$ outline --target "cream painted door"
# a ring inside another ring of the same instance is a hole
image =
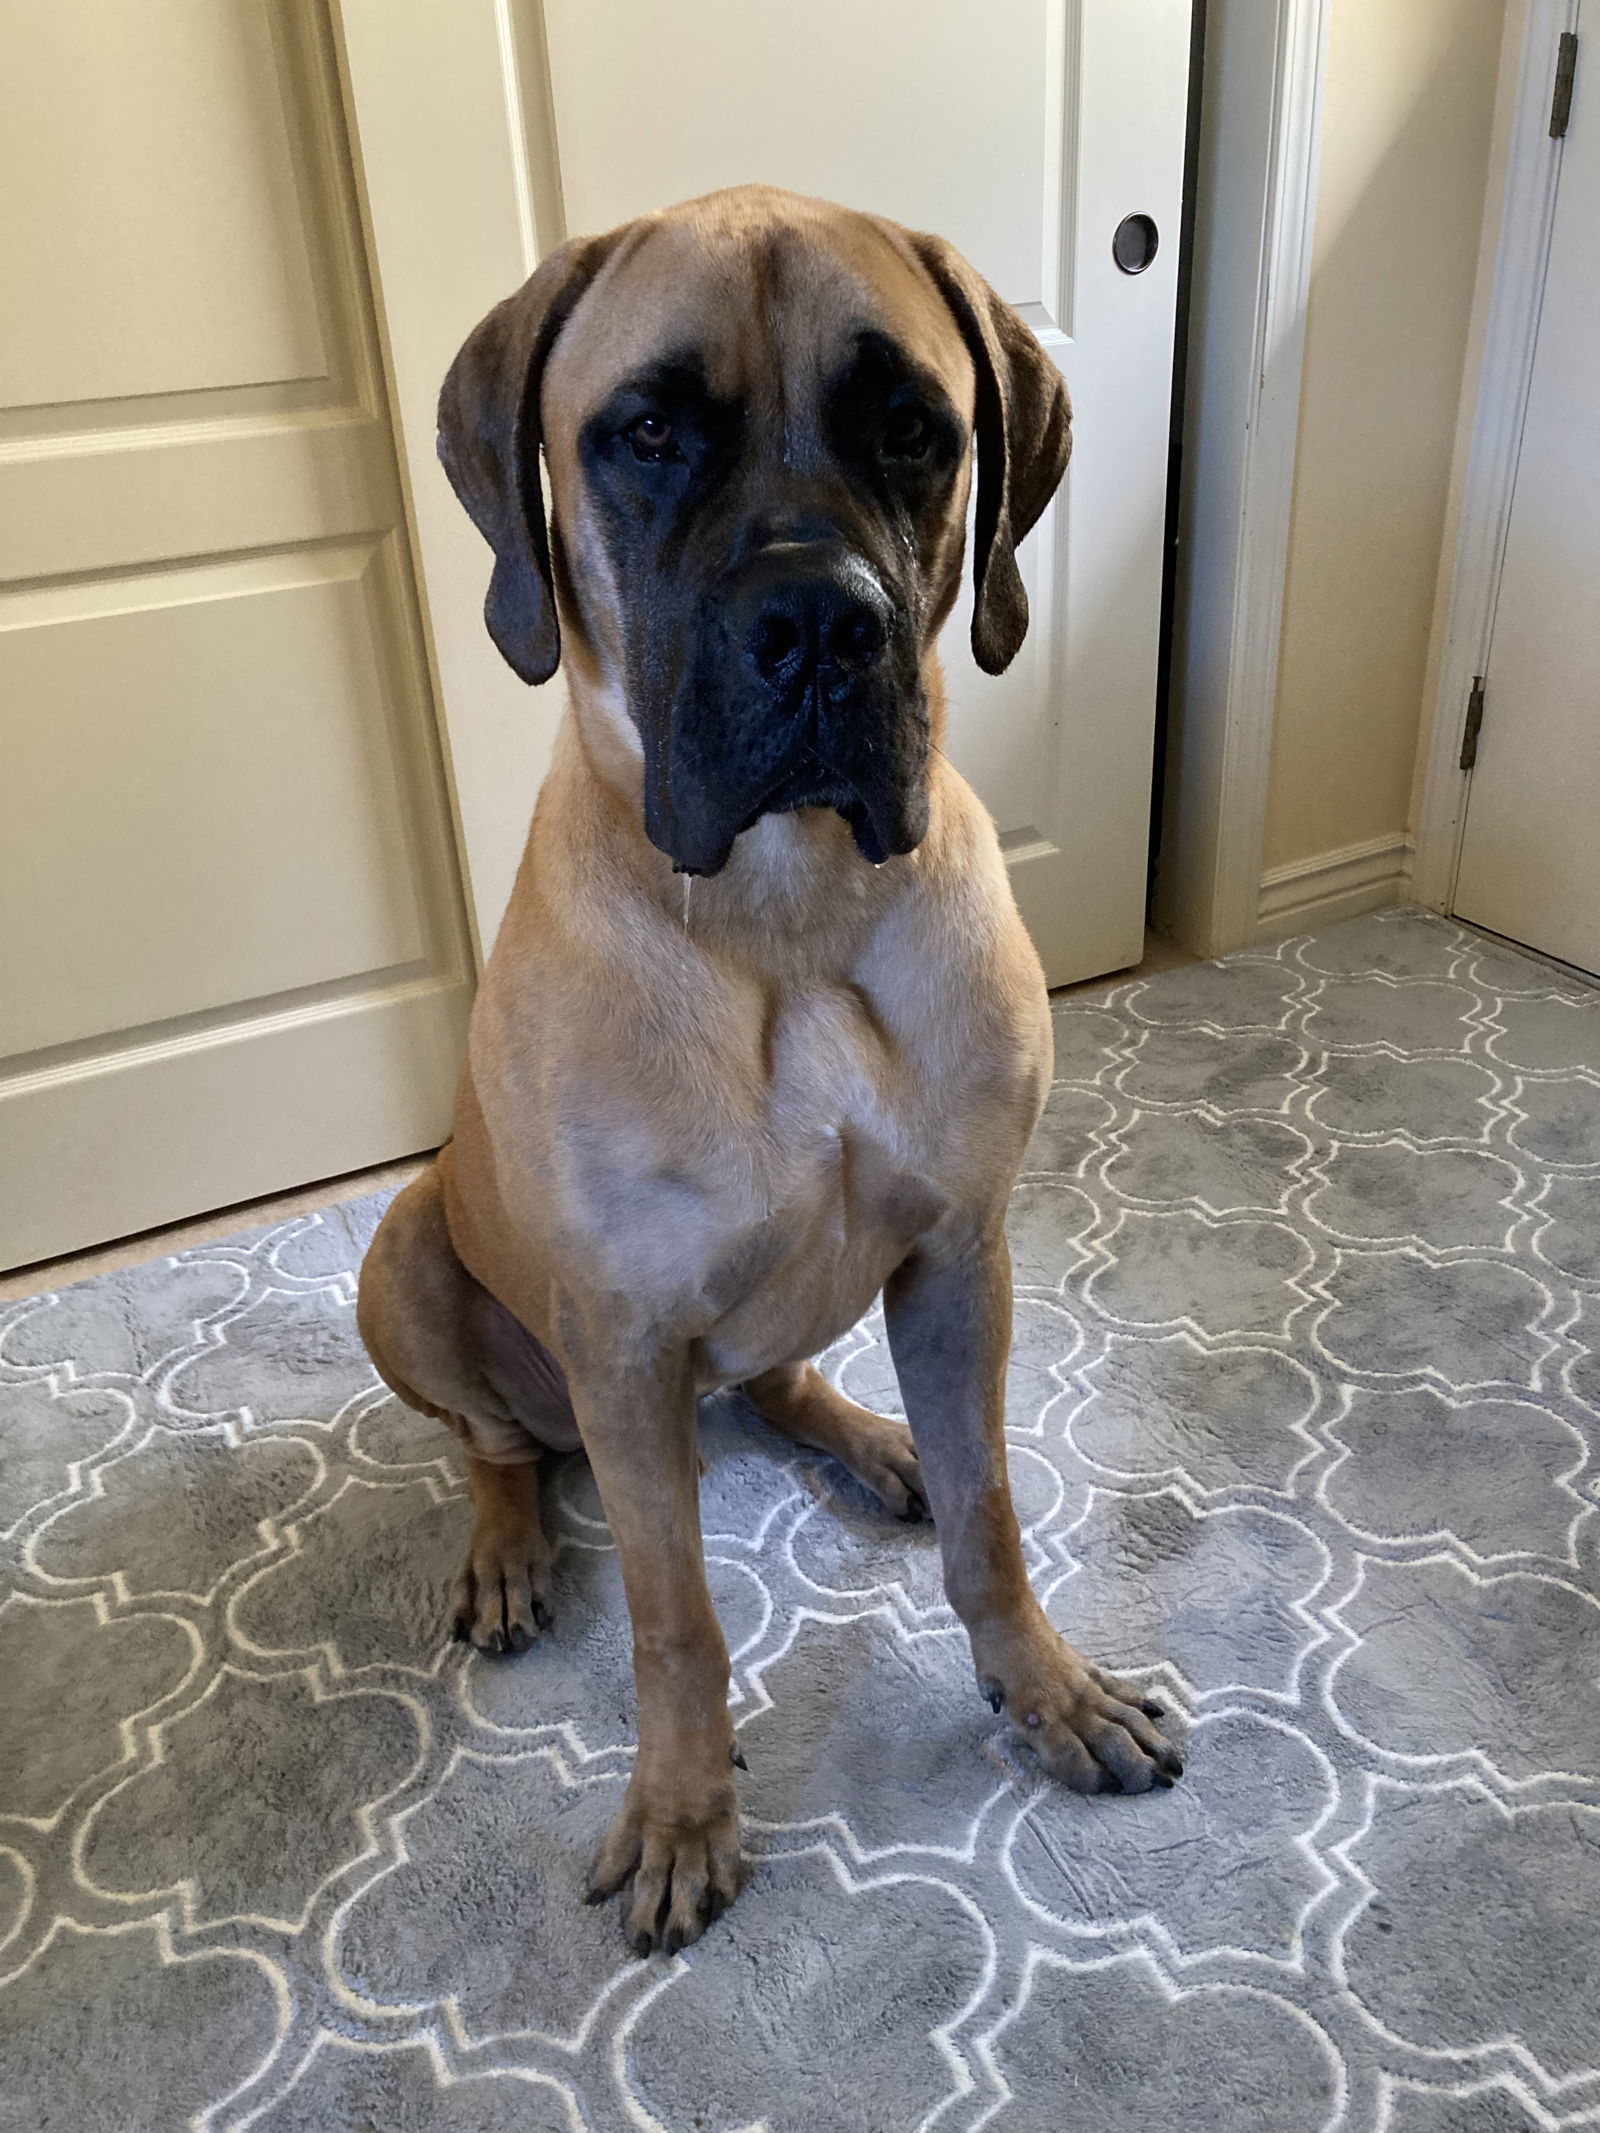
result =
[[[1485,714],[1470,784],[1453,908],[1461,917],[1600,976],[1600,470],[1600,82],[1588,51],[1581,60],[1561,165],[1533,370],[1486,674]]]
[[[1077,411],[1074,460],[1062,498],[1022,553],[1035,624],[1020,659],[1002,680],[983,678],[966,651],[967,616],[954,617],[945,644],[952,689],[951,752],[998,820],[1021,904],[1054,984],[1132,963],[1142,946],[1191,0],[682,0],[668,11],[648,0],[506,0],[441,16],[429,0],[339,0],[418,518],[469,869],[482,936],[496,925],[560,704],[559,682],[532,696],[494,666],[480,623],[488,560],[432,464],[432,401],[455,344],[555,241],[722,185],[761,178],[947,234],[1031,323],[1066,375]],[[1112,256],[1115,230],[1131,214],[1152,219],[1159,247],[1145,272],[1123,273]]]
[[[318,0],[6,0],[0,94],[0,1265],[19,1264],[435,1144],[445,1131],[469,988],[466,935],[360,244],[330,29]]]

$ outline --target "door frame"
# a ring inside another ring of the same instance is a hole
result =
[[[1155,905],[1156,923],[1198,955],[1222,955],[1257,938],[1314,230],[1331,0],[1207,0],[1178,533],[1178,571],[1164,802]]]
[[[1195,23],[1206,39],[1200,192],[1191,299],[1177,586],[1157,918],[1187,946],[1212,955],[1255,939],[1295,459],[1330,0],[1207,0]],[[506,669],[481,626],[482,544],[439,480],[434,455],[437,386],[467,330],[565,236],[541,0],[494,0],[483,8],[441,9],[434,0],[328,0],[339,56],[387,375],[475,948],[482,965],[525,838],[528,797],[541,782],[565,699],[561,678],[530,692]]]
[[[1471,776],[1459,763],[1472,680],[1487,670],[1548,268],[1563,144],[1548,133],[1558,35],[1577,29],[1581,0],[1512,0],[1502,54],[1493,157],[1457,443],[1450,529],[1441,569],[1437,641],[1431,668],[1413,876],[1415,899],[1444,913],[1453,903]]]

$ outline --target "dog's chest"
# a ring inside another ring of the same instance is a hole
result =
[[[574,1082],[553,1148],[558,1224],[553,1253],[566,1278],[622,1314],[635,1338],[681,1338],[693,1347],[703,1387],[748,1378],[775,1364],[822,1351],[867,1311],[894,1267],[963,1197],[952,1153],[970,1139],[971,1120],[950,1077],[885,1031],[868,1000],[847,984],[783,988],[760,1027],[760,1043],[698,1053],[668,1098],[654,1082]]]
[[[887,1275],[949,1204],[940,1180],[934,1108],[911,1063],[886,1042],[863,1003],[846,988],[827,988],[786,999],[770,1027],[766,1114],[751,1147],[753,1195],[719,1238],[701,1293],[713,1320],[701,1338],[718,1377],[743,1377],[772,1362],[826,1345],[868,1308]]]
[[[840,985],[798,989],[779,1000],[768,1029],[765,1112],[761,1137],[766,1150],[770,1192],[776,1200],[795,1197],[825,1201],[838,1220],[897,1226],[913,1216],[925,1223],[933,1170],[937,1169],[936,1107],[918,1061],[884,1032],[869,1003],[852,987]]]

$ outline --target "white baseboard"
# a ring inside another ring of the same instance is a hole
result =
[[[1257,910],[1256,939],[1272,939],[1298,933],[1405,900],[1410,888],[1413,853],[1412,838],[1400,833],[1355,844],[1265,872],[1261,879]]]

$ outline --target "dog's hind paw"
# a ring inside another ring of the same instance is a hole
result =
[[[528,1559],[525,1551],[517,1555],[482,1544],[475,1535],[474,1545],[452,1596],[452,1635],[488,1655],[503,1656],[523,1653],[552,1622],[547,1559]]]
[[[909,1523],[923,1522],[931,1517],[919,1462],[908,1426],[890,1418],[871,1415],[866,1418],[876,1427],[861,1426],[835,1454],[896,1518]]]

